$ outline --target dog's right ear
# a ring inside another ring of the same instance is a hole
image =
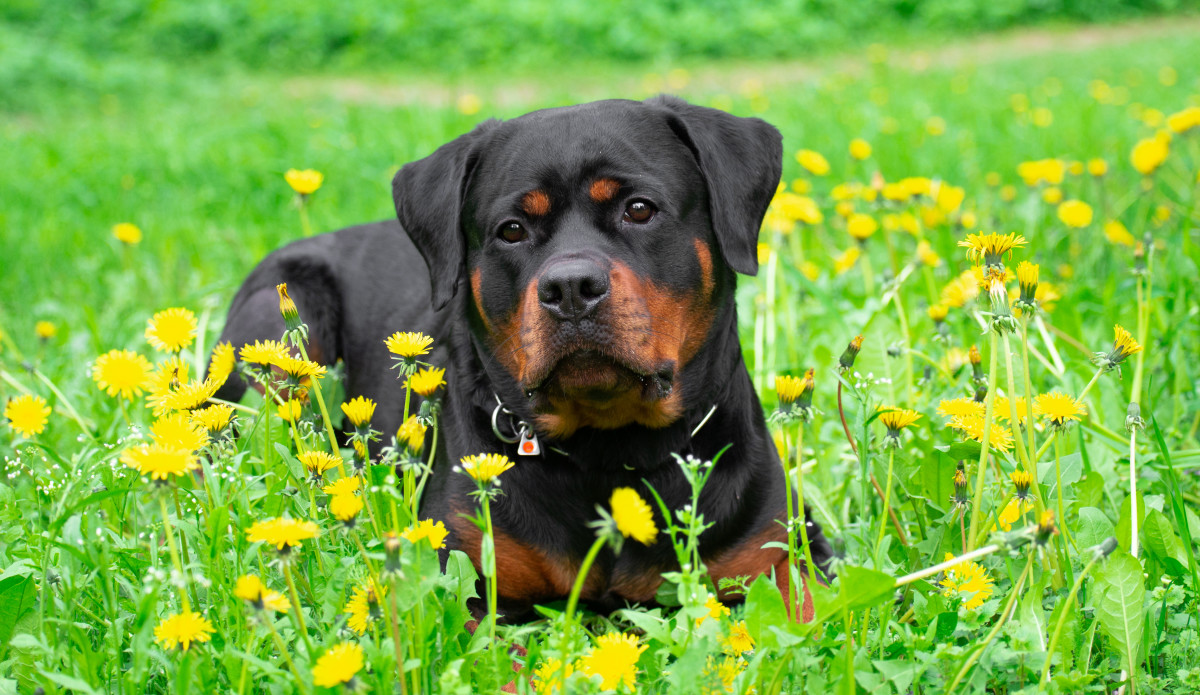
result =
[[[499,121],[490,120],[482,123],[471,131],[440,147],[429,156],[403,166],[393,179],[393,196],[399,222],[424,258],[430,272],[432,305],[436,311],[442,309],[456,293],[458,285],[465,274],[465,240],[460,222],[465,192],[485,136]]]

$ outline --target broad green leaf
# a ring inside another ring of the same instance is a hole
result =
[[[1091,471],[1072,487],[1076,498],[1074,505],[1076,508],[1093,507],[1098,507],[1103,497],[1104,478],[1098,471]]]
[[[751,586],[745,602],[745,617],[747,629],[758,645],[765,646],[775,646],[776,636],[768,628],[773,625],[785,624],[788,619],[783,597],[775,583],[765,575],[760,575]]]
[[[835,596],[826,591],[813,591],[815,614],[815,622],[819,624],[828,618],[840,616],[845,611],[854,611],[878,605],[891,598],[895,588],[895,578],[887,574],[866,568],[846,565],[841,567],[838,579],[838,592]]]
[[[1055,461],[1053,457],[1038,464],[1039,482],[1047,488],[1047,495],[1056,495],[1058,477],[1061,473],[1061,480],[1064,487],[1064,492],[1071,491],[1071,486],[1079,480],[1082,474],[1082,457],[1077,453],[1061,456],[1058,462],[1059,470],[1056,470]]]
[[[919,493],[931,506],[943,511],[948,508],[953,491],[953,475],[956,465],[954,459],[943,452],[937,454],[922,457],[912,479]]]
[[[66,675],[41,671],[41,675],[56,683],[66,689],[79,693],[89,695],[96,695],[96,691],[87,683],[80,679]]]
[[[1151,553],[1163,564],[1172,575],[1181,576],[1185,573],[1187,560],[1182,543],[1174,531],[1168,518],[1161,512],[1151,509],[1147,513],[1141,535],[1145,540],[1145,547]]]
[[[1131,505],[1131,497],[1127,496],[1121,505],[1119,519],[1115,529],[1115,534],[1121,548],[1130,551],[1131,533],[1132,529],[1130,517]],[[1145,501],[1141,493],[1138,493],[1138,517],[1139,539],[1143,530],[1147,507]]]
[[[1080,548],[1089,548],[1102,542],[1106,539],[1113,536],[1115,531],[1113,524],[1101,510],[1093,507],[1085,507],[1079,510],[1075,534],[1075,540]]]
[[[1138,652],[1142,641],[1144,626],[1144,601],[1146,592],[1143,581],[1143,569],[1139,561],[1123,550],[1118,550],[1108,558],[1107,562],[1096,570],[1093,591],[1097,618],[1101,629],[1119,654],[1123,668],[1132,673],[1140,662]]]
[[[33,576],[26,574],[8,577],[0,582],[0,655],[13,635],[17,622],[35,607],[37,598],[36,584]]]

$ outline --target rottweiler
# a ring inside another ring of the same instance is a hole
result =
[[[506,453],[517,465],[501,477],[503,494],[492,504],[501,612],[512,621],[527,616],[533,605],[566,597],[594,536],[589,525],[616,487],[631,487],[650,500],[649,484],[672,510],[686,504],[691,490],[672,454],[717,460],[698,509],[712,525],[701,536],[702,556],[713,579],[773,574],[787,597],[786,552],[763,544],[785,541],[785,478],[740,348],[734,294],[737,274],[756,274],[758,229],[781,176],[782,135],[768,123],[662,96],[643,101],[613,100],[536,111],[508,121],[490,120],[398,171],[392,185],[398,219],[358,226],[291,243],[264,259],[236,294],[221,340],[237,346],[283,334],[275,285],[285,282],[310,330],[310,357],[325,364],[345,363],[347,397],[366,396],[379,403],[372,425],[389,437],[399,425],[405,395],[383,343],[393,331],[423,331],[437,340],[432,362],[448,367],[433,474],[420,513],[447,524],[449,548],[463,550],[480,567],[480,531],[462,516],[475,511],[474,482],[453,468],[463,455]],[[678,568],[665,533],[651,546],[627,542],[618,556],[604,550],[585,583],[583,598],[597,611],[654,602],[663,572]],[[832,549],[816,524],[808,519],[811,555],[826,573]],[[217,396],[236,401],[247,386],[232,376]]]

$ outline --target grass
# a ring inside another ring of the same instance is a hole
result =
[[[777,216],[763,229],[764,270],[737,293],[748,365],[773,411],[775,377],[816,370],[812,417],[778,420],[805,497],[844,557],[835,584],[815,591],[816,623],[790,624],[772,584],[753,583],[743,606],[695,625],[712,608],[698,564],[668,579],[683,606],[583,616],[582,628],[553,606],[540,625],[498,628],[498,640],[527,648],[524,675],[540,669],[543,690],[558,657],[578,671],[635,668],[639,691],[878,692],[1052,691],[1194,692],[1200,682],[1196,542],[1200,538],[1196,315],[1198,131],[1174,137],[1166,163],[1148,178],[1132,170],[1129,151],[1157,128],[1151,108],[1170,114],[1196,102],[1195,38],[1170,34],[1116,46],[945,64],[909,70],[895,56],[830,63],[788,86],[758,87],[743,77],[679,85],[683,96],[774,122],[785,134],[785,182],[809,193],[824,215],[817,225]],[[282,173],[291,167],[320,169],[326,182],[307,204],[314,228],[329,229],[391,215],[390,174],[489,115],[507,116],[601,92],[640,97],[644,80],[598,67],[586,91],[563,80],[531,101],[495,89],[478,113],[380,98],[334,99],[278,76],[230,71],[207,73],[115,60],[93,74],[98,90],[49,81],[0,113],[10,164],[0,171],[5,282],[0,284],[0,401],[31,391],[54,407],[45,431],[28,438],[3,427],[4,476],[0,493],[0,692],[318,692],[312,669],[336,643],[361,644],[366,662],[356,681],[378,692],[492,692],[514,678],[506,651],[462,629],[476,571],[458,555],[442,575],[424,542],[385,545],[382,531],[416,522],[405,510],[414,489],[374,466],[359,531],[344,534],[325,509],[326,496],[305,483],[296,450],[325,447],[320,425],[290,429],[264,405],[247,403],[240,437],[211,445],[202,476],[180,476],[164,496],[119,461],[153,421],[148,409],[102,395],[90,378],[90,363],[110,349],[127,348],[160,360],[142,338],[148,317],[177,305],[196,311],[200,334],[181,357],[199,371],[236,285],[265,253],[300,234],[299,218]],[[1146,347],[1086,390],[1086,415],[1055,438],[1038,417],[1010,454],[963,440],[937,411],[940,401],[975,393],[964,350],[978,344],[988,382],[987,419],[1014,435],[996,394],[1080,393],[1096,375],[1091,353],[1111,350],[1115,322]],[[1007,267],[1032,260],[1059,297],[1004,336],[982,332],[993,308],[974,300],[950,307],[942,340],[926,312],[970,264],[957,242],[980,230],[1025,235]],[[846,180],[869,183],[877,170],[887,182],[918,175],[964,188],[965,200],[938,213],[928,195],[885,208],[854,193],[847,202],[882,226],[859,245],[836,210]],[[317,521],[322,534],[282,565],[271,547],[246,540],[246,528],[281,514]],[[155,643],[154,628],[186,603],[214,625],[211,641],[171,650]],[[1105,177],[1068,173],[1059,186],[1022,184],[1017,165],[1046,158],[1107,161]],[[1033,472],[1035,504],[1006,535],[988,533],[1013,494],[1010,471]],[[287,614],[258,615],[233,593],[238,578],[254,572],[291,607]],[[347,630],[343,610],[354,589],[373,581],[386,593],[361,635]],[[1080,230],[1063,225],[1047,187],[1090,204],[1094,218]],[[892,450],[875,413],[881,404],[920,412]],[[1140,276],[1133,248],[1107,240],[1104,225],[1115,218],[1152,251]],[[789,154],[802,147],[822,152],[832,165],[828,176],[808,175]],[[703,521],[675,518],[669,530],[685,560]],[[895,225],[909,211],[939,264],[913,263],[919,239]],[[971,549],[983,550],[976,568],[922,573]],[[848,341],[861,333],[865,342],[853,370],[834,370]],[[146,233],[140,245],[123,246],[108,231],[130,221]],[[1148,425],[1130,442],[1124,423],[1132,400]],[[872,143],[868,161],[851,160],[846,147],[857,136]],[[1055,536],[1035,528],[1042,507],[1058,512]],[[851,247],[863,255],[841,273],[834,260]],[[637,634],[631,643],[597,643],[599,634]],[[574,692],[599,689],[584,675],[571,676]],[[54,337],[36,338],[37,320],[54,324]],[[406,581],[379,574],[397,563]],[[700,486],[704,469],[687,469]]]

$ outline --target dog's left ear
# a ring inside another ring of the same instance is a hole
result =
[[[692,105],[677,97],[662,95],[644,102],[667,111],[668,124],[695,155],[707,184],[710,203],[710,213],[720,249],[728,264],[739,273],[753,275],[758,272],[757,243],[760,226],[768,206],[775,193],[782,171],[782,137],[778,130],[761,119],[738,117],[717,109]]]

